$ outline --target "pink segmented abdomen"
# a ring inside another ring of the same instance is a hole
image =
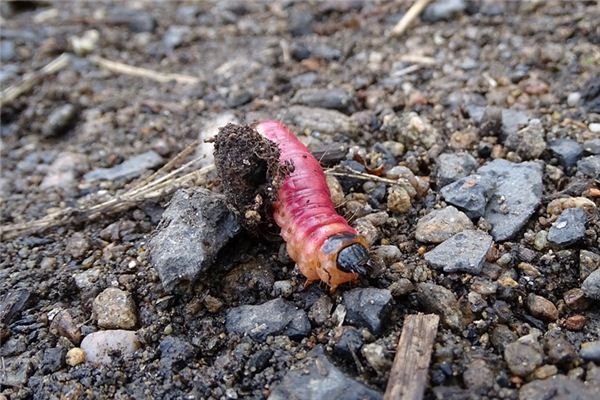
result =
[[[256,125],[257,132],[278,145],[281,163],[292,162],[293,170],[278,190],[278,199],[274,206],[274,219],[281,229],[281,235],[286,242],[289,255],[295,260],[302,273],[311,281],[321,279],[327,283],[334,289],[339,284],[357,279],[357,274],[343,271],[337,268],[336,263],[337,254],[344,248],[357,242],[366,248],[366,243],[348,223],[344,218],[337,213],[331,200],[325,176],[319,163],[291,131],[279,121],[264,121]],[[330,242],[332,237],[338,238],[335,243]],[[329,246],[324,245],[330,240]]]

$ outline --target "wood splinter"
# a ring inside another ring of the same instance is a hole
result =
[[[433,314],[406,315],[400,340],[384,396],[384,400],[422,400],[427,382],[429,365],[440,316]]]

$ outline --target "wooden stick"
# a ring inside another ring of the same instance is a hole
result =
[[[38,71],[24,77],[22,81],[3,90],[0,94],[0,108],[10,103],[23,94],[31,90],[32,88],[46,77],[59,71],[67,66],[70,61],[69,54],[63,53]]]
[[[400,340],[384,396],[384,400],[422,400],[427,381],[430,359],[439,321],[439,316],[434,314],[406,315]]]
[[[420,14],[429,3],[432,0],[417,0],[403,16],[399,22],[395,25],[390,34],[393,37],[398,37],[402,35],[414,19],[420,15]]]
[[[200,82],[200,78],[187,75],[172,73],[164,73],[144,68],[133,66],[126,64],[109,60],[98,56],[89,56],[88,59],[99,66],[113,72],[138,77],[146,78],[163,83],[175,81],[175,82],[185,84],[196,84]]]

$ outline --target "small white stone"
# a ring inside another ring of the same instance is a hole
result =
[[[600,133],[600,123],[590,123],[589,126],[589,130],[593,133]]]
[[[581,94],[578,92],[573,92],[569,94],[567,99],[567,103],[570,107],[574,107],[578,105],[581,98]]]

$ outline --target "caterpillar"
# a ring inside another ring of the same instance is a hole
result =
[[[280,151],[279,162],[286,165],[293,164],[293,170],[285,179],[278,190],[277,199],[273,205],[273,218],[281,230],[281,235],[285,241],[288,254],[296,263],[300,271],[307,279],[307,285],[318,280],[325,282],[333,293],[340,284],[356,281],[367,274],[370,263],[367,241],[354,230],[344,218],[337,213],[331,200],[325,176],[319,163],[293,133],[282,122],[271,120],[256,123],[255,128],[262,136],[276,144]]]

